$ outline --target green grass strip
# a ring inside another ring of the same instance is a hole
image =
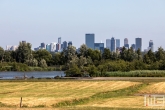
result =
[[[55,107],[59,107],[72,106],[80,105],[85,104],[89,102],[95,101],[95,100],[97,101],[98,100],[110,98],[124,96],[128,96],[132,95],[139,90],[147,85],[148,84],[140,84],[138,85],[133,86],[126,88],[122,89],[113,91],[110,91],[98,93],[86,98],[75,99],[71,100],[65,101],[60,102],[54,105],[51,106]]]

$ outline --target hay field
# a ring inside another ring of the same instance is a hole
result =
[[[20,97],[23,97],[23,106],[30,107],[41,107],[39,106],[46,107],[51,107],[52,104],[55,104],[62,101],[75,99],[87,97],[91,96],[97,93],[103,92],[116,90],[129,87],[137,84],[141,84],[139,82],[119,81],[60,81],[56,82],[0,82],[0,102],[7,105],[12,106],[19,107]]]
[[[156,83],[151,83],[145,88],[139,91],[139,93],[144,94],[165,94],[165,82],[160,82]]]

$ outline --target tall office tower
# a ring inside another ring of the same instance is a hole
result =
[[[46,50],[50,52],[51,50],[51,45],[49,44],[46,45]]]
[[[95,35],[93,34],[86,34],[85,37],[85,43],[88,48],[94,49],[95,37]]]
[[[135,44],[132,44],[131,46],[134,51],[136,47]]]
[[[56,43],[54,42],[53,41],[50,45],[50,50],[51,52],[55,52],[56,48]]]
[[[154,51],[154,45],[153,40],[150,40],[149,43],[149,48],[150,48],[153,53]]]
[[[26,41],[22,41],[22,43],[26,43]]]
[[[41,48],[44,49],[45,49],[45,43],[41,43]]]
[[[142,38],[137,38],[135,39],[136,45],[135,43],[136,47],[135,50],[137,51],[139,48],[142,52]]]
[[[58,38],[58,43],[61,44],[61,37]]]
[[[68,46],[72,46],[72,41],[69,41],[68,44]]]
[[[110,50],[111,50],[111,40],[110,39],[106,39],[106,48]]]
[[[65,40],[63,43],[63,49],[67,49],[67,42]]]
[[[128,38],[125,38],[124,41],[124,47],[127,43],[128,45]]]
[[[61,49],[61,44],[57,43],[56,46],[56,51],[62,50]]]
[[[115,38],[113,36],[111,39],[111,50],[112,52],[116,52],[116,45]]]
[[[12,45],[11,47],[11,45],[7,45],[6,48],[6,50],[11,50]]]
[[[94,49],[97,50],[99,50],[102,54],[104,51],[104,43],[94,43]]]
[[[120,39],[116,39],[116,48],[120,48]]]

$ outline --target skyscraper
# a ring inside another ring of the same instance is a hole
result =
[[[124,41],[124,47],[127,43],[128,45],[128,38],[125,38]]]
[[[110,50],[111,50],[111,40],[110,39],[106,39],[106,48]]]
[[[136,47],[135,49],[137,50],[140,49],[142,52],[142,38],[137,38],[135,39],[136,45],[135,43]]]
[[[94,43],[94,49],[97,50],[99,50],[102,54],[104,51],[104,43]]]
[[[112,52],[116,52],[116,45],[115,38],[113,36],[111,39],[111,50]]]
[[[46,45],[46,50],[50,52],[51,50],[51,45],[49,44]]]
[[[67,42],[65,40],[63,43],[63,49],[67,49]]]
[[[149,43],[149,48],[150,48],[153,53],[154,51],[154,45],[153,40],[150,40]]]
[[[58,38],[58,43],[61,44],[61,37]]]
[[[136,47],[135,44],[132,44],[131,46],[134,51]]]
[[[85,37],[85,43],[88,48],[94,49],[95,37],[95,35],[93,34],[86,34]]]
[[[120,46],[120,39],[116,39],[116,48],[119,48]]]
[[[54,42],[50,44],[50,50],[51,52],[55,52],[56,48],[56,43]]]
[[[72,41],[69,41],[68,44],[68,46],[72,46]]]
[[[45,43],[41,43],[41,48],[44,49],[45,49]]]

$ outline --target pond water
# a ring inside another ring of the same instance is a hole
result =
[[[53,78],[57,76],[61,76],[59,77],[63,76],[61,77],[65,76],[64,71],[49,71],[47,72],[0,72],[0,79],[8,79],[23,78],[25,76],[29,78],[31,77],[38,78]]]

